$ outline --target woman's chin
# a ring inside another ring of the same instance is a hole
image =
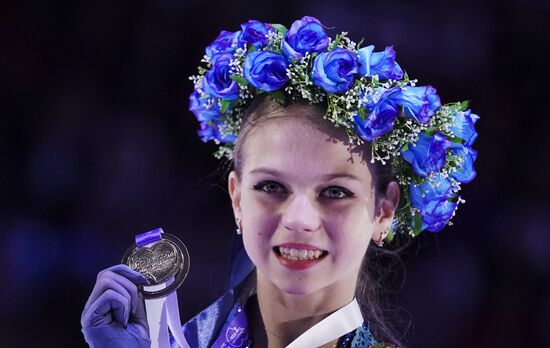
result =
[[[286,294],[296,296],[302,296],[309,295],[316,292],[318,289],[313,286],[310,281],[306,285],[304,281],[300,281],[292,282],[286,281],[279,284],[275,284],[280,290]]]

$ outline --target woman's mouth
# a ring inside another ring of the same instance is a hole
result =
[[[301,249],[284,247],[280,246],[276,248],[277,253],[278,251],[279,256],[285,259],[290,260],[296,261],[313,260],[318,259],[326,254],[326,252],[321,250]]]
[[[292,243],[292,245],[282,245],[274,247],[273,249],[280,263],[284,266],[292,270],[304,270],[313,266],[320,262],[328,253],[327,251],[321,250],[311,246]]]

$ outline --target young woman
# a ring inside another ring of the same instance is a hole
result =
[[[367,275],[368,248],[382,246],[382,240],[416,235],[424,230],[438,231],[448,223],[460,201],[457,193],[461,184],[471,181],[476,174],[472,167],[477,153],[470,147],[477,136],[473,127],[477,117],[459,103],[442,106],[432,86],[418,87],[402,73],[391,47],[376,53],[373,46],[361,48],[341,34],[331,41],[317,18],[305,17],[293,24],[289,30],[280,25],[250,21],[242,25],[239,32],[223,32],[206,50],[206,66],[194,78],[195,90],[191,98],[191,109],[201,123],[199,134],[204,141],[213,140],[221,145],[217,155],[229,157],[233,162],[228,185],[239,236],[246,252],[245,262],[235,262],[231,289],[219,300],[184,326],[183,331],[191,347],[251,346],[256,347],[369,347],[377,344],[372,335],[393,345],[401,344],[381,317],[376,295]],[[143,303],[136,285],[145,284],[145,277],[120,264],[100,273],[82,316],[83,333],[92,347],[148,346],[148,331]],[[237,322],[240,329],[237,343],[226,338]],[[254,267],[247,268],[248,257]]]

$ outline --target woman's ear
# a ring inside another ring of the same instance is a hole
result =
[[[395,181],[391,181],[387,186],[385,194],[379,198],[377,210],[376,221],[379,227],[374,233],[372,239],[378,243],[383,239],[383,234],[388,231],[392,224],[398,204],[399,204],[400,192],[399,184]]]
[[[228,189],[234,213],[235,218],[241,218],[241,211],[240,202],[241,196],[240,185],[240,181],[236,172],[235,171],[231,171],[228,178]]]

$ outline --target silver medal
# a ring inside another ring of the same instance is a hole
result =
[[[185,279],[189,270],[189,256],[186,246],[176,237],[166,233],[162,233],[162,239],[149,246],[137,248],[135,244],[129,247],[124,256],[122,262],[127,265],[133,270],[142,274],[149,282],[148,286],[152,286],[167,283],[166,287],[160,290],[154,291],[148,291],[141,287],[144,298],[157,298],[164,297],[179,288]]]

